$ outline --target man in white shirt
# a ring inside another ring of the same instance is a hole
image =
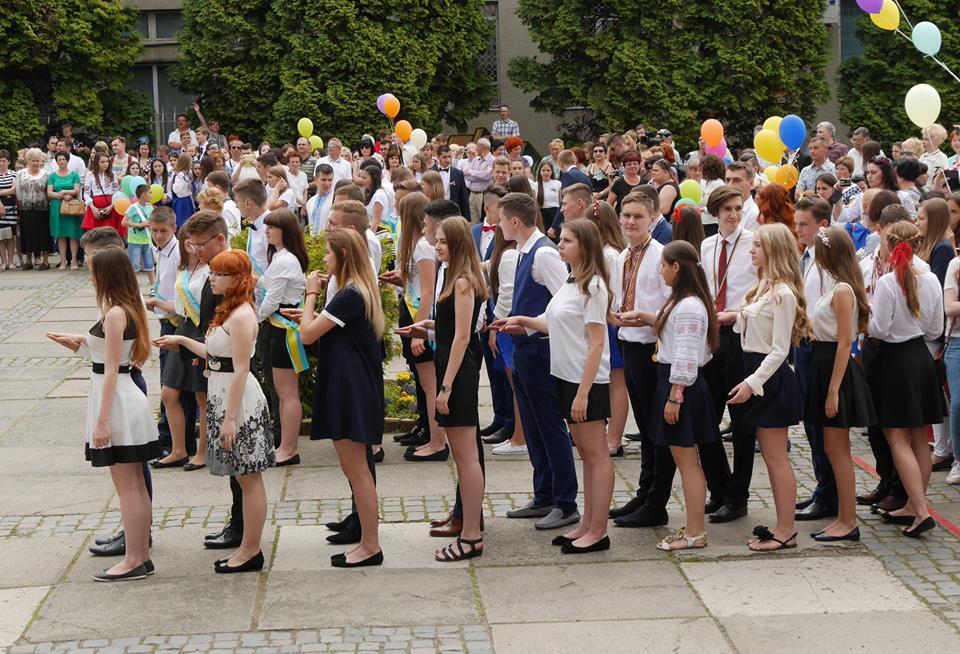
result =
[[[184,112],[176,115],[176,128],[168,136],[167,145],[173,150],[181,150],[185,148],[188,143],[197,143],[196,133],[189,128],[188,117]]]
[[[869,130],[865,127],[858,127],[853,132],[851,138],[852,148],[849,149],[847,154],[853,159],[854,165],[854,169],[851,173],[855,176],[861,176],[865,174],[862,150],[864,145],[870,138]]]
[[[328,164],[319,164],[316,168],[314,182],[317,188],[317,192],[306,204],[307,222],[311,234],[315,234],[325,230],[333,202],[333,181],[334,173],[332,167]]]
[[[266,189],[256,180],[245,180],[234,187],[234,194],[239,211],[244,224],[250,226],[246,251],[250,256],[256,275],[262,276],[268,265],[267,256],[268,245],[264,225],[264,219],[269,212],[266,207],[267,197]]]
[[[742,227],[743,194],[737,189],[725,184],[712,192],[708,204],[708,211],[718,219],[718,233],[704,240],[701,246],[701,261],[715,305],[720,326],[720,344],[711,361],[704,368],[704,374],[712,393],[718,420],[723,415],[729,390],[745,379],[740,335],[733,328],[740,307],[746,294],[756,281],[756,272],[750,257],[753,233]],[[733,469],[724,495],[723,506],[718,507],[711,501],[710,521],[716,523],[732,521],[746,515],[754,459],[755,431],[741,423],[742,406],[730,406],[734,455]]]
[[[480,222],[483,203],[483,193],[492,183],[494,157],[490,151],[490,141],[486,138],[482,138],[477,141],[477,156],[464,162],[461,168],[470,194],[469,203],[471,223],[476,224]]]
[[[819,197],[805,197],[798,201],[795,208],[796,233],[804,250],[801,256],[801,273],[803,281],[807,318],[812,318],[813,310],[821,296],[829,291],[837,283],[834,278],[822,270],[815,260],[815,246],[820,228],[830,226],[831,206]],[[814,474],[818,484],[809,499],[797,503],[796,520],[817,520],[836,516],[838,500],[836,482],[824,448],[823,427],[805,419],[804,426],[811,453]],[[795,370],[805,396],[809,389],[813,344],[806,339],[794,349]]]
[[[341,158],[342,145],[339,139],[335,137],[329,140],[327,144],[328,148],[328,154],[318,160],[317,165],[326,164],[332,168],[333,172],[333,186],[342,179],[352,180],[352,168],[349,162]]]
[[[70,144],[68,140],[64,138],[60,138],[57,142],[57,148],[59,152],[67,153],[69,157],[68,170],[77,173],[81,180],[85,181],[87,172],[86,167],[83,160],[71,152]],[[57,165],[54,157],[51,173],[57,170]]]
[[[754,187],[755,175],[753,167],[741,161],[735,161],[727,166],[725,174],[726,184],[740,191],[744,198],[740,225],[744,228],[753,231],[758,227],[759,209],[751,193]]]

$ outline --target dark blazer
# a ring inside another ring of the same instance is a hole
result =
[[[658,223],[651,234],[651,237],[663,245],[669,244],[672,240],[672,225],[665,219],[658,222]]]
[[[470,192],[466,184],[463,172],[459,169],[451,165],[450,172],[449,199],[455,203],[460,210],[460,215],[470,220],[470,213],[469,200]],[[439,164],[435,163],[431,169],[435,171],[439,172]]]
[[[486,253],[480,251],[482,236],[482,230],[484,223],[482,222],[479,224],[471,226],[471,231],[478,254],[480,255],[481,261],[485,261],[489,259],[493,251],[495,239],[491,240]]]
[[[564,189],[575,184],[581,183],[592,189],[592,185],[589,177],[575,166],[560,175],[560,180],[561,184],[560,193],[560,198],[562,199]],[[550,226],[558,236],[564,219],[562,209],[557,211],[553,224]]]

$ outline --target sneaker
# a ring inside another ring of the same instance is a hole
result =
[[[522,445],[514,446],[508,440],[502,443],[494,446],[491,449],[492,454],[497,455],[527,455],[527,445]]]
[[[946,483],[953,485],[960,485],[960,461],[954,461],[950,471],[946,478]]]

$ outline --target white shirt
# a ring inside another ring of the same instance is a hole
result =
[[[119,191],[121,186],[114,180],[112,180],[104,175],[99,175],[91,173],[86,176],[84,187],[85,198],[86,204],[93,207],[93,196],[111,195]]]
[[[558,208],[560,205],[560,194],[561,182],[557,179],[551,179],[543,183],[543,208]],[[535,183],[532,188],[537,189],[537,185]]]
[[[277,200],[286,202],[286,208],[296,213],[298,206],[298,197],[293,189],[288,187],[287,189],[283,191],[277,196]],[[275,189],[268,189],[268,193],[271,195],[275,195]]]
[[[317,165],[324,164],[330,165],[333,170],[333,188],[339,180],[344,179],[352,180],[352,167],[350,163],[340,158],[333,160],[327,155],[318,160]]]
[[[450,199],[450,173],[449,168],[445,169],[439,167],[439,162],[437,166],[437,171],[441,178],[444,191],[444,198],[448,200]]]
[[[311,234],[316,234],[325,230],[328,222],[330,211],[332,207],[334,194],[332,188],[328,193],[322,196],[316,194],[307,201],[306,210],[307,210],[308,222]]]
[[[762,396],[764,383],[777,371],[787,358],[792,345],[792,335],[797,309],[797,299],[786,284],[778,283],[771,288],[768,282],[764,281],[761,289],[751,304],[742,306],[736,322],[737,331],[741,334],[742,351],[767,354],[756,371],[745,379],[755,395]]]
[[[519,252],[514,248],[503,250],[497,270],[498,274],[498,285],[497,300],[493,312],[495,319],[503,319],[509,316],[511,311],[514,285],[517,265],[519,258]]]
[[[261,274],[268,268],[267,253],[268,249],[268,245],[266,237],[264,221],[269,212],[265,211],[254,220],[253,225],[256,229],[251,229],[248,238],[249,241],[247,251],[253,260],[255,271]]]
[[[650,238],[636,272],[636,284],[633,306],[625,309],[659,312],[665,304],[671,293],[660,272],[660,262],[663,245],[654,239]],[[626,289],[624,278],[624,270],[629,254],[629,247],[617,256],[613,285],[615,295],[614,310],[619,311],[622,304]],[[618,337],[626,341],[647,344],[656,343],[657,337],[652,326],[619,328]]]
[[[921,336],[928,341],[936,340],[942,333],[944,324],[943,297],[938,278],[932,272],[918,272],[916,279],[921,318],[915,318],[908,309],[905,295],[900,286],[895,273],[887,273],[878,280],[874,292],[869,327],[869,336],[891,343],[905,342]]]
[[[408,297],[418,302],[422,297],[422,284],[420,278],[419,264],[424,261],[431,261],[434,268],[436,267],[437,255],[434,247],[430,245],[425,236],[421,236],[415,245],[408,267],[408,278],[407,287],[405,291]]]
[[[690,386],[695,382],[699,374],[699,369],[711,360],[712,356],[708,342],[707,335],[709,322],[708,309],[698,297],[689,296],[680,300],[671,311],[659,336],[657,355],[658,362],[671,365],[669,383]]]
[[[168,302],[175,301],[176,293],[175,285],[180,265],[180,255],[177,236],[173,236],[169,242],[162,248],[157,248],[157,284],[155,294],[155,298]],[[159,318],[168,318],[171,314],[155,306],[154,313]]]
[[[742,208],[742,216],[740,226],[748,230],[753,231],[759,226],[758,220],[759,214],[759,209],[753,197],[748,195],[746,199],[744,200]]]
[[[297,207],[299,208],[301,199],[305,196],[308,184],[308,179],[306,174],[302,170],[296,175],[288,171],[287,178],[289,187],[294,193],[297,199]]]
[[[864,285],[868,296],[872,296],[875,289],[876,283],[882,275],[886,273],[886,267],[879,271],[877,268],[877,260],[880,252],[876,252],[859,261],[864,280]],[[917,256],[915,254],[911,265],[919,272],[929,272],[930,268],[928,264]]]
[[[731,310],[739,308],[745,295],[756,282],[756,271],[752,263],[749,252],[752,244],[753,233],[741,226],[725,239],[719,232],[705,239],[701,246],[701,261],[711,294],[715,299],[722,280],[717,273],[722,249],[722,239],[727,241],[726,303],[724,308]]]
[[[479,253],[482,261],[487,260],[487,254],[491,244],[495,237],[495,231],[481,231],[480,244],[480,249]],[[485,216],[483,226],[486,227],[492,226],[488,224]]]
[[[378,276],[381,266],[383,253],[382,250],[382,245],[379,239],[374,232],[368,229],[365,234],[367,241],[369,253],[373,263],[374,277]]]
[[[191,197],[193,192],[192,183],[192,176],[186,172],[175,172],[170,176],[171,190],[172,197]]]
[[[606,326],[608,305],[610,294],[606,285],[599,276],[595,276],[589,283],[589,297],[584,296],[578,283],[573,281],[566,282],[554,295],[541,318],[547,319],[550,344],[550,374],[562,380],[576,384],[580,383],[589,346],[588,326],[592,324],[603,325],[604,345],[599,367],[593,383],[609,384],[610,348]]]
[[[181,143],[181,150],[185,147],[181,140],[181,130],[175,129],[168,134],[167,144],[174,143]],[[186,130],[190,136],[190,142],[194,144],[198,143],[195,131],[189,128]]]
[[[275,252],[270,263],[263,276],[258,279],[257,287],[266,290],[257,310],[257,315],[259,322],[265,320],[272,314],[276,312],[281,304],[296,305],[301,301],[305,288],[305,277],[298,258],[286,249],[282,249]]]
[[[822,295],[829,293],[836,283],[835,277],[822,270],[820,266],[815,260],[815,246],[808,246],[801,257],[801,270],[807,315],[812,318],[813,310]],[[804,256],[808,256],[807,263],[804,265]]]
[[[955,257],[948,266],[944,283],[944,291],[952,290],[956,293],[960,294],[960,290],[958,290],[958,273],[960,273],[960,257]],[[950,334],[951,338],[960,337],[960,318],[949,318],[950,326]]]
[[[378,203],[382,208],[380,216],[380,220],[391,216],[392,209],[388,192],[384,188],[380,188],[374,193],[366,207],[367,212],[371,222],[371,227],[376,227],[373,223],[375,217],[374,210]]]
[[[813,308],[808,307],[808,314],[812,316],[811,321],[813,337],[816,341],[827,342],[838,342],[838,323],[836,314],[833,308],[832,303],[836,290],[842,287],[847,289],[853,294],[852,288],[846,282],[837,282],[829,291],[822,295]],[[859,307],[854,296],[851,330],[851,340],[856,342],[859,316]]]
[[[561,259],[559,253],[553,246],[540,247],[536,252],[532,268],[532,276],[534,281],[546,287],[552,295],[555,295],[566,282],[569,274],[566,266]],[[533,234],[519,249],[519,257],[527,255],[540,238],[544,238],[544,234],[538,230],[534,230]]]

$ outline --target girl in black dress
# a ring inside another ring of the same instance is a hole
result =
[[[384,562],[378,536],[378,499],[374,481],[367,463],[367,445],[381,445],[385,407],[380,341],[383,333],[384,319],[377,282],[370,264],[366,238],[354,230],[336,229],[328,232],[328,249],[325,259],[328,271],[337,278],[339,291],[320,313],[315,313],[317,297],[321,291],[319,274],[315,271],[307,278],[305,303],[300,321],[302,341],[307,345],[319,340],[321,365],[317,367],[311,439],[332,439],[343,470],[353,491],[361,526],[361,541],[354,550],[331,557],[333,567],[356,567],[380,565]],[[284,310],[285,315],[294,316],[297,310]]]

